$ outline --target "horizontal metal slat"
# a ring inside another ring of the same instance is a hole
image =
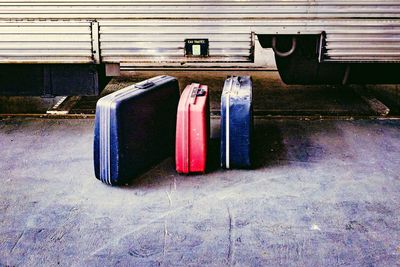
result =
[[[143,42],[143,43],[147,42],[175,42],[179,39],[180,41],[182,40],[194,38],[205,39],[209,39],[210,42],[228,42],[232,43],[239,42],[251,42],[251,37],[248,33],[246,34],[184,34],[180,34],[178,39],[177,39],[176,35],[149,34],[141,35],[123,35],[107,33],[108,34],[101,35],[100,39],[101,43],[116,42],[120,43]]]
[[[195,18],[202,19],[215,18],[220,19],[279,18],[285,19],[290,18],[362,18],[375,17],[400,18],[400,3],[396,1],[377,0],[373,1],[327,1],[323,0],[309,1],[305,0],[293,1],[257,1],[253,0],[241,1],[160,1],[151,0],[147,1],[73,1],[49,0],[47,1],[0,1],[0,18],[7,19],[88,19],[98,20],[107,18],[111,19],[122,18],[128,19],[137,18],[179,18],[186,19]]]
[[[11,34],[4,34],[0,32],[0,42],[2,41],[13,42],[20,42],[18,43],[25,42],[29,43],[34,42],[85,42],[89,42],[91,41],[91,37],[87,35],[54,35],[32,34],[25,34],[21,35]]]
[[[91,61],[91,58],[87,57],[73,57],[53,56],[45,58],[43,57],[36,57],[32,56],[28,57],[23,57],[13,56],[12,58],[3,56],[0,55],[0,63],[26,64],[59,64],[63,63],[64,64],[86,64]]]
[[[382,36],[383,37],[375,36],[371,36],[365,35],[367,36],[357,37],[344,37],[330,38],[329,41],[330,44],[345,43],[356,43],[356,42],[365,44],[365,42],[369,42],[374,43],[374,42],[379,43],[383,42],[384,43],[396,43],[400,42],[400,38],[396,37],[392,37]]]
[[[184,40],[180,41],[174,41],[158,43],[159,42],[101,42],[101,49],[133,49],[143,47],[151,48],[154,47],[158,48],[179,49],[184,49]],[[210,41],[209,46],[210,44],[210,49],[216,48],[231,49],[250,49],[249,42],[237,42],[233,43],[227,42],[218,42]],[[0,46],[1,48],[1,41]]]
[[[102,52],[102,57],[113,56],[127,57],[132,56],[156,56],[160,57],[179,56],[184,56],[184,50],[170,49],[135,49],[133,50],[109,50]],[[215,56],[224,57],[229,57],[240,56],[244,57],[248,56],[249,52],[248,50],[234,50],[214,49],[210,49],[210,59]]]
[[[24,25],[17,25],[9,27],[0,26],[0,32],[6,34],[46,34],[44,35],[51,34],[56,34],[58,35],[63,34],[67,34],[80,35],[78,34],[86,35],[91,34],[91,29],[88,27],[74,27],[70,28],[66,27],[53,27],[49,26],[41,27],[27,27]]]
[[[13,50],[0,50],[0,56],[21,57],[33,57],[37,56],[48,57],[55,57],[59,56],[68,57],[85,57],[89,55],[90,50],[86,51],[82,51],[70,50],[65,49],[56,51],[50,50],[41,50],[27,51],[15,49]]]
[[[328,44],[327,46],[329,50],[341,50],[339,49],[348,50],[391,50],[395,51],[400,50],[398,44],[391,44],[376,42],[351,42],[353,43],[348,43]]]
[[[327,6],[334,5],[336,6],[341,5],[370,5],[379,3],[382,5],[394,5],[399,3],[394,0],[365,0],[355,1],[335,0],[331,1],[327,0],[320,0],[311,2],[306,0],[289,0],[285,1],[269,0],[246,0],[244,4],[243,1],[219,0],[218,2],[209,0],[166,0],[162,1],[158,0],[137,0],[133,1],[129,0],[95,0],[91,1],[73,0],[68,1],[62,0],[50,0],[42,1],[44,0],[16,1],[9,1],[1,0],[0,5],[11,6],[27,5],[27,1],[31,5],[54,5],[54,4],[67,6],[76,5],[95,6],[100,4],[110,6],[114,5],[137,6],[156,6],[162,4],[166,6],[172,5],[174,6],[178,5],[207,6],[241,6],[245,4],[250,6],[269,5],[329,5]]]
[[[38,42],[40,41],[34,42],[13,42],[7,41],[7,42],[0,40],[0,50],[8,49],[21,50],[62,50],[66,49],[71,50],[83,50],[90,51],[92,47],[90,43],[86,42]]]
[[[149,27],[167,26],[176,27],[180,26],[205,27],[261,27],[300,27],[298,26],[317,27],[325,26],[336,27],[344,26],[347,28],[360,28],[370,27],[379,29],[382,25],[389,26],[398,26],[398,19],[366,19],[361,21],[350,19],[341,19],[337,18],[330,20],[289,19],[261,19],[253,18],[228,20],[210,19],[205,18],[203,19],[192,19],[192,18],[183,20],[178,19],[171,18],[167,19],[155,19],[147,20],[137,19],[115,20],[103,19],[99,21],[104,30],[114,27],[118,27],[131,28],[140,27],[144,28]]]
[[[361,57],[365,56],[380,57],[396,57],[400,56],[400,51],[388,51],[390,52],[382,51],[372,51],[366,50],[364,51],[330,51],[328,55],[332,56],[345,57],[343,56],[354,57]]]
[[[217,57],[217,56],[210,58],[197,58],[191,57],[191,58],[180,56],[170,56],[170,57],[167,63],[177,63],[181,64],[193,62],[204,63],[248,63],[248,57]],[[152,63],[166,63],[163,57],[136,56],[134,57],[108,56],[106,57],[102,57],[102,61],[113,62],[119,62],[132,64],[139,63],[151,64]]]
[[[180,27],[174,27],[172,26],[164,27],[160,25],[162,27],[138,27],[132,28],[118,27],[107,29],[101,28],[100,34],[110,33],[117,34],[131,34],[160,33],[161,35],[174,34],[189,34],[193,35],[200,34],[216,34],[222,32],[226,34],[249,34],[249,28],[241,27],[231,28],[227,27],[223,27],[223,30],[219,27],[194,27],[190,26]]]

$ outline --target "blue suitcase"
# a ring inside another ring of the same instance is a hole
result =
[[[252,95],[252,81],[250,76],[239,76],[241,77],[232,76],[225,81],[221,99],[221,166],[224,168],[250,168],[252,164],[251,157],[252,150],[251,147],[252,142],[253,122]]]
[[[96,113],[94,137],[94,164],[96,177],[103,182],[110,185],[122,184],[126,183],[139,174],[173,153],[175,141],[176,115],[179,98],[179,85],[175,78],[168,76],[159,76],[107,95],[99,100],[96,107]]]

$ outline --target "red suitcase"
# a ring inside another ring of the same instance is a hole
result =
[[[193,84],[187,86],[181,96],[178,107],[176,135],[176,171],[183,174],[194,173],[204,173],[206,169],[206,159],[210,125],[209,114],[209,102],[208,89],[207,85]]]

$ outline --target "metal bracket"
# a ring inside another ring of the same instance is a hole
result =
[[[251,32],[251,41],[250,60],[253,64],[255,61],[255,36],[256,38],[255,32]]]
[[[320,36],[318,51],[318,61],[319,63],[323,62],[324,55],[326,51],[326,33],[324,32],[322,32]]]
[[[100,52],[99,33],[99,24],[97,21],[93,21],[91,24],[92,36],[92,53],[93,61],[95,64],[99,64],[101,63]]]
[[[120,76],[120,64],[118,63],[105,63],[105,67],[106,77],[113,77]]]
[[[278,37],[274,36],[272,38],[272,48],[276,55],[280,57],[287,57],[293,54],[297,47],[297,40],[295,36],[292,37],[292,44],[290,50],[289,50],[285,52],[279,51],[277,48],[277,38]]]

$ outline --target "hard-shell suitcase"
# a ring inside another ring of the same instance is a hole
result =
[[[194,83],[186,87],[181,96],[178,107],[176,134],[176,139],[175,143],[176,147],[175,155],[176,159],[176,172],[185,174],[200,172],[206,172],[207,150],[210,129],[209,110],[209,104],[208,87],[205,85],[196,84]]]
[[[96,177],[104,183],[112,185],[125,183],[169,155],[173,154],[176,123],[176,112],[179,99],[179,86],[177,81],[174,77],[166,76],[158,76],[110,94],[100,99],[97,104],[96,109],[95,131],[94,138],[94,164]]]
[[[242,76],[238,77],[232,76],[225,81],[221,99],[221,166],[228,169],[231,168],[247,168],[251,167],[251,150],[253,126],[252,93],[252,81],[250,76]]]

